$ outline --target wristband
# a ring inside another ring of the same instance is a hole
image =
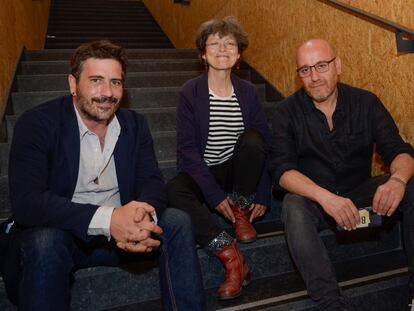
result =
[[[391,180],[392,180],[396,181],[400,183],[405,187],[407,186],[406,182],[405,182],[401,179],[398,177],[392,176],[388,179]]]

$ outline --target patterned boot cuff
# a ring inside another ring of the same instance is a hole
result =
[[[251,205],[255,197],[255,193],[252,194],[248,196],[244,196],[237,193],[238,192],[232,192],[234,193],[230,196],[232,200],[235,204],[238,204],[241,209],[248,209]]]
[[[223,231],[212,240],[211,241],[205,249],[208,253],[212,255],[218,251],[229,245],[233,242],[233,238],[225,231]]]

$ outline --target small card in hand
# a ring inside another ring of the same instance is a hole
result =
[[[360,221],[356,228],[358,229],[361,228],[368,228],[380,226],[382,223],[382,218],[381,216],[374,213],[371,206],[370,206],[359,209]],[[338,225],[337,224],[337,229],[341,231],[345,229]]]

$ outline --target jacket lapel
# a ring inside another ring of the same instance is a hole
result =
[[[129,181],[129,171],[133,165],[128,157],[129,153],[128,148],[129,144],[133,144],[135,142],[129,142],[128,133],[125,120],[123,119],[119,109],[116,115],[118,119],[121,129],[114,151],[114,158],[116,170],[121,203],[124,204],[129,201],[128,194],[130,192],[128,188],[131,184]]]
[[[197,103],[198,116],[199,120],[198,121],[200,125],[200,130],[201,146],[206,146],[207,144],[209,125],[209,112],[210,108],[209,97],[208,76],[207,73],[204,73],[201,78],[201,80],[197,87],[197,97],[196,95]],[[201,151],[204,153],[204,150]]]
[[[75,189],[78,176],[79,167],[80,149],[80,144],[79,129],[74,108],[71,97],[64,97],[63,106],[62,131],[62,143],[64,152],[67,159],[67,169],[70,187],[72,196]]]

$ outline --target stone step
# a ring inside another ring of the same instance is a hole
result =
[[[163,38],[157,39],[159,38],[139,37],[128,37],[124,38],[114,37],[104,37],[84,38],[74,38],[69,36],[65,38],[64,37],[58,38],[47,38],[45,45],[50,48],[61,46],[65,46],[70,47],[72,46],[77,47],[82,44],[98,40],[109,40],[117,44],[127,48],[131,46],[136,47],[142,48],[167,47],[172,47],[172,45],[168,39]]]
[[[125,17],[138,17],[144,20],[150,20],[154,21],[154,18],[146,8],[126,7],[122,10],[117,10],[122,8],[122,6],[116,6],[116,8],[110,7],[106,8],[104,7],[94,8],[92,9],[95,14],[91,14],[91,9],[81,8],[68,8],[66,9],[61,7],[57,8],[55,7],[51,7],[49,21],[53,21],[61,19],[86,19],[95,20],[101,17],[112,17],[117,18],[118,16]]]
[[[65,44],[74,42],[85,43],[92,41],[99,40],[110,40],[118,42],[122,42],[122,44],[131,44],[135,42],[143,44],[144,43],[148,43],[146,44],[152,43],[157,44],[166,43],[170,44],[170,40],[161,34],[157,36],[125,36],[121,35],[110,37],[108,35],[104,35],[98,36],[99,35],[89,36],[82,36],[54,37],[48,37],[47,39],[48,43],[60,44]]]
[[[48,27],[48,32],[61,31],[65,30],[66,31],[72,31],[86,29],[90,32],[91,31],[100,31],[104,30],[113,31],[118,31],[120,32],[124,30],[127,31],[136,30],[154,32],[155,30],[159,30],[161,32],[160,28],[155,27],[152,25],[144,25],[146,24],[141,25],[136,23],[124,25],[123,23],[104,24],[100,25],[93,24],[79,23],[75,24],[65,23],[59,24],[53,24]]]
[[[305,304],[311,308],[313,303],[307,298],[303,283],[297,274],[290,260],[284,237],[282,233],[273,236],[260,238],[257,242],[240,246],[251,271],[252,281],[250,285],[244,289],[244,293],[240,298],[229,301],[219,301],[215,299],[214,294],[216,289],[222,281],[224,271],[219,261],[214,257],[207,256],[203,249],[198,252],[202,270],[204,284],[207,291],[208,310],[244,310],[255,305],[261,308],[253,310],[276,310],[286,304]],[[100,309],[127,310],[140,304],[142,310],[150,310],[145,305],[147,301],[159,299],[157,272],[153,259],[146,262],[122,268],[99,267],[84,269],[76,272],[74,286],[72,290],[72,310],[95,310]],[[329,229],[321,233],[323,239],[328,248],[339,279],[346,291],[355,289],[355,292],[361,292],[362,287],[371,284],[378,288],[378,283],[397,279],[401,277],[397,284],[404,286],[406,278],[405,257],[398,242],[394,245],[392,235],[398,234],[398,225],[390,230],[375,230],[379,235],[380,243],[376,243],[377,247],[371,246],[372,236],[367,236],[368,241],[337,243],[334,235]],[[154,310],[161,310],[159,302],[153,301]],[[106,298],[101,298],[104,291]]]
[[[222,281],[224,271],[219,261],[214,257],[207,256],[203,250],[199,250],[199,257],[202,269],[204,284],[207,291],[208,310],[216,310],[227,307],[232,307],[236,310],[242,310],[240,307],[247,303],[253,303],[259,299],[282,296],[291,293],[296,293],[304,290],[304,286],[291,263],[283,235],[283,234],[271,237],[262,238],[255,243],[244,245],[239,244],[251,271],[253,281],[244,291],[244,295],[234,301],[220,302],[215,299],[215,291]],[[400,249],[379,250],[372,252],[368,251],[363,254],[354,253],[354,249],[364,246],[364,242],[354,245],[329,244],[334,238],[331,232],[324,232],[324,240],[329,245],[339,281],[350,281],[386,271],[394,271],[405,267],[405,257]],[[99,298],[102,289],[107,288],[100,283],[109,284],[103,280],[108,276],[100,273],[100,279],[96,280],[96,271],[84,271],[78,286],[79,293],[85,292],[85,288],[97,288],[96,292],[88,292],[91,296],[91,300],[97,304],[103,302]],[[122,278],[125,282],[116,282],[122,286],[113,290],[119,293],[128,293],[132,300],[137,298],[129,288],[139,288],[138,282],[125,275]],[[77,310],[89,306],[76,306],[72,301],[72,309]],[[152,296],[155,286],[148,285]],[[151,282],[157,281],[153,274],[149,278]],[[302,293],[301,299],[307,299],[306,293]],[[110,301],[112,305],[117,301],[112,298]],[[119,303],[126,305],[124,298]],[[99,308],[105,308],[101,305],[95,306]],[[121,275],[118,275],[117,280],[121,279]],[[103,274],[104,268],[99,268]],[[89,272],[95,275],[85,275]],[[365,281],[359,280],[362,285]],[[348,257],[346,253],[352,253]],[[109,268],[115,270],[119,268]],[[88,284],[79,284],[84,282]],[[75,282],[75,290],[77,285]]]
[[[125,5],[114,3],[104,3],[100,2],[95,4],[87,2],[83,4],[75,4],[71,1],[67,5],[61,4],[52,4],[50,10],[50,16],[54,17],[59,14],[69,14],[91,12],[101,13],[112,12],[127,13],[131,11],[148,14],[150,14],[146,7],[135,2],[134,4],[128,3],[123,4]]]
[[[68,26],[77,25],[92,25],[101,26],[107,28],[118,24],[122,23],[122,26],[139,27],[152,28],[159,29],[159,26],[156,22],[150,15],[140,14],[128,14],[128,15],[110,12],[104,13],[96,14],[92,16],[88,16],[82,17],[73,15],[73,16],[58,17],[49,19],[49,28],[54,27],[58,25],[62,25],[67,24]]]
[[[98,14],[90,16],[90,12],[74,12],[70,14],[57,14],[53,17],[49,19],[49,26],[60,24],[66,22],[70,23],[71,21],[80,22],[82,21],[87,22],[100,22],[103,20],[110,22],[119,21],[117,22],[129,21],[139,23],[145,25],[146,23],[154,25],[154,28],[159,29],[159,26],[151,15],[148,14],[148,12],[140,12],[132,10],[128,10],[124,12],[116,12],[108,10],[109,11],[103,11]]]
[[[200,73],[200,71],[181,71],[179,72],[135,72],[127,73],[125,85],[126,88],[133,87],[157,87],[176,86],[180,86],[190,79],[197,77]],[[38,91],[51,91],[68,90],[67,74],[52,74],[48,75],[17,75],[16,79],[17,81],[17,88],[19,92]],[[249,79],[249,72],[240,69],[239,76],[245,79]]]
[[[315,311],[315,305],[308,295],[297,275],[287,274],[280,277],[271,277],[252,281],[247,288],[244,289],[243,296],[234,301],[224,302],[218,302],[215,298],[215,294],[214,290],[207,291],[207,310],[224,311],[244,310],[279,311],[302,311],[306,310],[311,311]],[[357,311],[388,311],[407,310],[407,283],[408,279],[405,267],[393,270],[350,279],[346,278],[339,283],[343,290],[343,294],[347,299],[350,305],[350,310]],[[146,303],[123,307],[106,309],[113,311],[129,311],[138,306],[144,309],[146,308]],[[151,310],[161,310],[159,301],[154,301],[151,306]],[[282,285],[285,292],[278,290]]]
[[[195,59],[169,59],[163,60],[142,59],[138,60],[132,60],[128,62],[128,72],[145,72],[168,71],[201,71],[203,68],[199,60]],[[69,60],[66,61],[25,61],[21,62],[21,74],[26,75],[51,74],[69,74]]]
[[[197,58],[198,54],[198,51],[194,49],[175,49],[170,48],[166,49],[127,49],[127,52],[129,60],[138,59],[176,59],[193,58]],[[29,61],[50,61],[61,60],[68,61],[71,57],[75,50],[73,49],[62,49],[50,50],[44,49],[46,50],[26,50],[24,54],[24,60]]]
[[[107,3],[97,2],[96,4],[88,2],[81,4],[73,4],[72,1],[66,5],[60,4],[52,4],[50,11],[50,16],[53,17],[59,14],[81,13],[90,12],[95,12],[99,13],[104,12],[115,12],[126,13],[132,10],[137,12],[149,14],[149,13],[145,6],[139,5],[137,1],[132,5],[129,3],[124,5],[116,3]]]
[[[226,301],[217,301],[216,296],[215,289],[210,290],[206,290],[207,311],[234,311],[238,310],[261,311],[315,311],[315,305],[309,297],[305,289],[300,290],[302,282],[298,276],[292,273],[285,275],[265,278],[258,280],[253,280],[248,286],[243,289],[243,295],[234,300]],[[408,310],[408,302],[407,286],[408,278],[405,267],[353,279],[346,279],[340,283],[344,296],[348,299],[352,311],[403,311]],[[152,301],[104,309],[107,311],[124,311],[143,310],[162,311],[161,301],[158,299]],[[282,284],[284,289],[280,290]]]
[[[47,36],[48,38],[53,36],[58,38],[61,37],[79,37],[79,36],[91,38],[93,37],[108,38],[115,38],[121,34],[117,31],[108,31],[104,30],[96,31],[86,31],[76,30],[72,31],[68,30],[63,30],[59,31],[48,31]],[[129,29],[122,32],[122,37],[142,37],[165,38],[165,35],[158,30],[147,31],[143,30],[136,29],[136,30]]]
[[[118,41],[113,39],[112,41],[116,44],[123,46],[125,48],[142,49],[149,48],[147,49],[160,48],[169,48],[173,47],[173,45],[167,42],[158,42],[160,43],[154,42],[128,42]],[[45,44],[45,48],[50,49],[54,49],[54,48],[58,49],[63,48],[75,48],[85,42],[74,41],[63,43],[58,43],[50,42],[48,39]]]
[[[135,31],[155,33],[156,31],[160,35],[164,34],[161,29],[153,26],[151,24],[147,23],[138,24],[137,22],[124,23],[118,22],[109,23],[100,25],[93,23],[89,25],[88,23],[84,22],[75,23],[67,22],[62,21],[61,23],[50,24],[47,32],[48,34],[57,31],[74,31],[84,29],[88,29],[89,33],[94,30],[105,31],[105,30],[115,32],[113,31],[118,31],[118,36],[122,36],[122,32],[126,31],[127,32]],[[165,35],[164,39],[168,39]]]

